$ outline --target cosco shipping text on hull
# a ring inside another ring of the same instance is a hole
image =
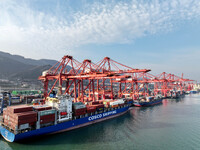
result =
[[[1,129],[1,133],[2,135],[7,141],[12,142],[36,136],[48,134],[55,133],[72,130],[78,128],[86,126],[92,124],[118,116],[123,114],[127,112],[129,108],[128,104],[127,106],[121,108],[106,112],[91,116],[73,120],[69,121],[46,127],[22,133],[16,134],[15,134],[11,132],[5,128],[2,127]]]

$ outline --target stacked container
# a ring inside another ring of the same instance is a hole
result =
[[[104,104],[94,104],[96,105],[91,105],[89,106],[94,106],[95,107],[97,112],[101,112],[104,111]]]
[[[94,106],[88,105],[86,106],[87,110],[87,113],[92,113],[96,111],[96,107]]]
[[[52,107],[47,105],[39,105],[37,106],[33,106],[33,110],[35,111],[39,111],[48,110],[52,109]]]
[[[58,117],[59,119],[57,120],[62,121],[64,121],[72,118],[72,100],[70,96],[66,95],[61,95],[63,96],[59,96],[54,98],[48,97],[46,103],[48,106],[52,106],[52,107],[57,109],[58,111]]]
[[[116,99],[118,100],[114,100],[118,103],[119,106],[123,106],[124,104],[124,100],[122,99]]]
[[[72,107],[73,105],[73,108],[74,116],[78,116],[86,114],[86,105],[81,102],[76,102],[78,103],[73,103]]]
[[[55,121],[55,117],[56,111],[55,109],[51,109],[49,110],[45,110],[37,112],[40,114],[40,124],[44,124],[48,123],[53,122]]]
[[[107,108],[111,107],[110,106],[110,102],[114,101],[110,99],[107,99],[103,101],[104,106]]]
[[[94,105],[99,104],[99,101],[95,101],[91,102],[91,105]]]
[[[117,101],[115,100],[114,100],[110,102],[110,106],[111,108],[115,108],[119,106]]]
[[[33,110],[32,106],[23,105],[20,105],[16,106],[10,106],[5,110],[4,110],[3,114],[4,124],[13,130],[21,129],[19,130],[21,130],[29,128],[36,123],[37,119],[37,112],[33,111]]]
[[[53,122],[55,121],[55,115],[56,111],[54,109],[53,110],[51,106],[43,105],[37,105],[39,106],[34,106],[33,109],[35,111],[38,113],[40,113],[40,119],[39,117],[40,123],[41,124],[43,124]]]
[[[124,101],[123,99],[111,100],[112,99],[107,99],[103,101],[104,106],[107,108],[112,107],[110,108],[115,108],[119,106],[123,106],[125,102]]]

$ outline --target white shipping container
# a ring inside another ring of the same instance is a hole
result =
[[[29,123],[25,123],[27,124],[23,124],[19,126],[19,128],[20,130],[29,128]]]
[[[117,105],[118,105],[118,102],[116,101],[112,101],[114,102],[110,102],[110,106]]]
[[[119,104],[124,104],[124,100],[123,99],[119,99],[115,101]]]

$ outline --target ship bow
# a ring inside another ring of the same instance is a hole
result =
[[[5,140],[6,140],[10,142],[14,142],[15,138],[15,134],[11,132],[4,128],[1,128],[1,134]]]

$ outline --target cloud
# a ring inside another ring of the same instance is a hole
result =
[[[127,43],[131,42],[135,39],[151,34],[158,34],[172,31],[179,22],[196,18],[199,19],[200,11],[200,4],[199,0],[171,0],[163,1],[155,0],[145,1],[135,0],[123,2],[115,1],[107,1],[95,3],[88,3],[83,5],[79,12],[72,7],[70,8],[66,5],[57,4],[56,6],[49,6],[51,11],[47,11],[48,4],[42,9],[37,9],[33,7],[31,1],[23,1],[19,5],[19,1],[6,0],[8,1],[1,1],[0,6],[0,50],[15,53],[22,54],[29,57],[36,58],[42,58],[45,54],[49,58],[55,58],[55,52],[56,50],[57,60],[65,54],[79,55],[79,52],[70,50],[82,45],[91,44]]]

